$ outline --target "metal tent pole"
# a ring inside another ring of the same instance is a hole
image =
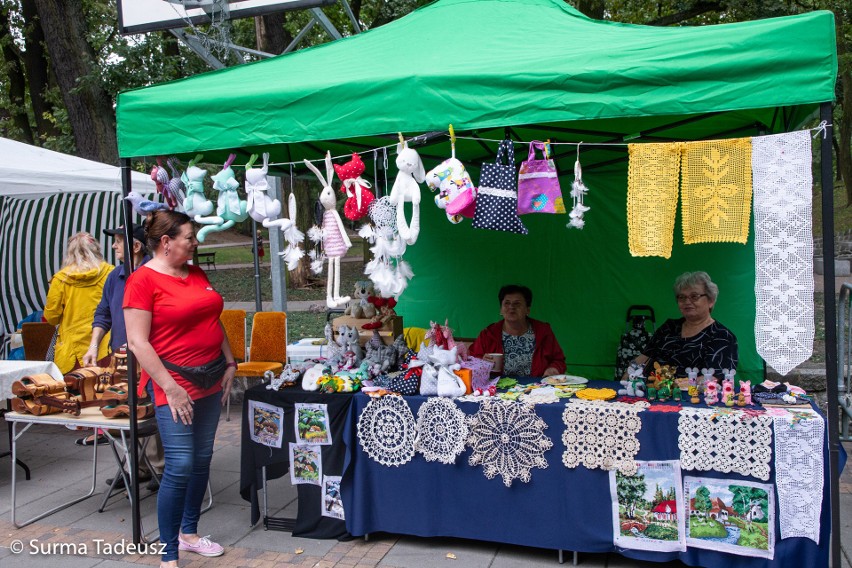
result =
[[[136,412],[138,402],[135,358],[132,352],[128,349],[127,353],[128,383],[128,401],[130,409],[130,450],[130,477],[132,481],[131,487],[127,489],[131,492],[132,539],[133,543],[141,543],[142,539],[139,500],[138,468],[139,464],[138,447],[138,428]],[[127,278],[134,269],[132,248],[133,244],[133,210],[129,201],[123,198],[122,202],[124,209],[124,242],[125,274]],[[129,158],[121,158],[121,173],[123,197],[127,197],[131,190],[131,167]]]
[[[256,219],[252,218],[252,239],[254,255],[253,256],[255,287],[255,302],[256,312],[261,312],[262,310],[260,263],[259,262],[258,232]]]
[[[820,118],[827,125],[821,140],[820,167],[822,202],[822,231],[823,235],[825,340],[826,362],[826,374],[828,401],[828,423],[830,471],[829,475],[831,511],[831,567],[841,568],[839,497],[839,432],[837,346],[834,252],[834,209],[833,205],[834,191],[832,144],[832,104],[826,101],[820,105]]]

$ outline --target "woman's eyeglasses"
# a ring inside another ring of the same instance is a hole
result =
[[[693,294],[691,295],[676,295],[676,299],[678,303],[684,303],[688,301],[692,303],[696,303],[700,298],[709,296],[706,294]]]

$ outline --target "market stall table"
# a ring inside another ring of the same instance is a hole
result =
[[[11,387],[14,382],[26,376],[44,373],[50,374],[54,378],[58,380],[62,380],[63,376],[53,361],[28,361],[0,360],[0,399],[6,400],[6,409],[10,409],[8,401],[14,396],[11,391]],[[12,433],[10,428],[9,433],[9,451],[0,452],[0,458],[12,455],[11,449],[12,443]],[[26,479],[30,480],[30,469],[21,461],[16,459],[15,461],[25,472]]]
[[[121,475],[125,477],[126,486],[130,487],[129,474],[123,470],[123,464],[130,443],[129,439],[130,423],[129,418],[116,418],[108,419],[102,415],[99,408],[90,407],[81,409],[81,414],[77,416],[61,413],[39,416],[24,413],[10,412],[5,415],[11,434],[11,452],[13,459],[17,457],[18,444],[23,435],[35,424],[92,429],[94,435],[100,428],[108,439]],[[17,522],[17,483],[16,468],[12,466],[11,483],[11,519],[14,527],[21,528],[59,511],[81,502],[94,495],[96,490],[97,472],[98,444],[92,446],[92,474],[91,487],[87,493],[24,521]],[[138,421],[138,431],[142,436],[156,429],[156,419],[150,418]],[[102,511],[110,494],[109,491],[100,508]],[[127,492],[128,499],[132,499],[131,492]],[[117,435],[112,434],[117,431]]]

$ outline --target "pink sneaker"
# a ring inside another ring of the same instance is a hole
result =
[[[210,540],[208,535],[199,539],[195,544],[191,544],[184,540],[179,535],[179,550],[193,552],[206,557],[216,557],[221,556],[224,552],[224,548],[220,545]]]

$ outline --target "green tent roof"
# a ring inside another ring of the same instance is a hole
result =
[[[815,103],[833,100],[837,66],[833,14],[826,12],[715,26],[663,28],[592,21],[560,0],[440,0],[388,25],[346,39],[267,60],[120,94],[117,111],[120,156],[135,157],[217,150],[273,148],[273,158],[283,158],[281,144],[292,144],[286,158],[317,157],[317,147],[297,143],[343,140],[369,147],[377,144],[368,137],[398,132],[416,133],[446,129],[451,122],[459,132],[524,125],[562,125],[565,139],[601,140],[671,124],[684,124],[684,117],[733,111],[730,127],[767,131],[785,130],[813,110]],[[700,130],[684,133],[686,138],[705,137],[719,131],[718,120],[714,131]],[[642,117],[666,117],[662,120],[642,122]]]

